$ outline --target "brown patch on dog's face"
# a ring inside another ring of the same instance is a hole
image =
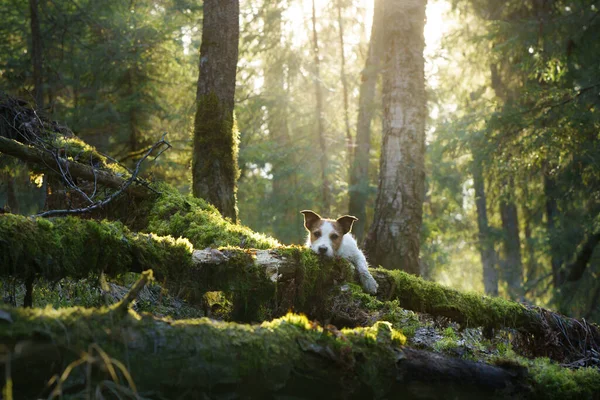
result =
[[[329,233],[329,238],[331,242],[333,248],[336,253],[341,245],[345,233],[344,228],[338,221],[327,220],[331,225],[333,229]]]
[[[321,228],[325,220],[319,219],[319,220],[313,223],[310,228],[306,228],[309,230],[310,234],[311,243],[313,243],[317,241],[317,240],[321,238],[323,233]]]

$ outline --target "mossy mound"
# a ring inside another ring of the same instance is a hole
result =
[[[257,233],[246,227],[232,222],[222,216],[216,208],[204,200],[180,193],[169,185],[162,183],[156,183],[151,186],[160,193],[157,197],[149,200],[145,207],[141,207],[142,213],[137,217],[145,222],[144,232],[153,232],[158,235],[167,235],[184,237],[189,240],[195,248],[200,249],[211,247],[215,248],[229,246],[246,248],[267,249],[281,246],[278,241],[265,235]]]

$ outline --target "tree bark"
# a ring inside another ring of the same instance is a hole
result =
[[[3,361],[0,371],[11,383],[12,398],[33,398],[96,393],[112,396],[115,391],[151,393],[152,398],[276,398],[291,397],[300,399],[317,398],[346,399],[385,398],[421,399],[470,398],[508,398],[529,393],[530,384],[525,371],[450,358],[441,355],[403,347],[388,323],[379,323],[370,328],[340,331],[332,327],[322,328],[297,315],[292,315],[260,325],[242,325],[220,322],[207,319],[175,321],[139,315],[127,309],[127,303],[120,303],[108,309],[35,310],[0,307],[3,328],[0,332]],[[543,391],[544,387],[534,383],[534,388]],[[70,366],[70,374],[63,373]],[[52,376],[64,378],[51,380]]]
[[[234,102],[239,34],[239,0],[205,0],[204,5],[204,13],[197,93],[197,108],[194,127],[194,148],[192,172],[193,178],[193,192],[194,196],[203,198],[216,206],[223,216],[230,218],[233,222],[237,222],[236,187],[239,171],[237,164],[238,146],[238,134],[234,119]]]
[[[369,168],[371,144],[371,122],[374,114],[376,85],[380,70],[380,60],[382,51],[383,17],[383,0],[375,0],[373,20],[369,46],[364,68],[361,74],[361,81],[359,89],[359,99],[355,146],[353,154],[351,174],[349,182],[349,213],[359,219],[353,224],[353,232],[360,243],[364,239],[366,226],[366,205],[369,193]]]
[[[38,7],[38,0],[29,0],[31,37],[32,46],[31,51],[34,86],[34,96],[36,103],[38,109],[44,109],[43,79],[43,74],[42,69],[43,65],[42,44],[42,38],[40,26]]]
[[[502,271],[502,275],[507,284],[509,297],[514,300],[524,300],[523,271],[521,251],[521,244],[519,234],[519,224],[516,203],[512,200],[501,199],[500,204],[500,209],[503,231],[504,255]],[[510,194],[514,194],[514,189],[511,181],[509,189]]]
[[[325,215],[329,213],[331,206],[331,192],[329,179],[328,175],[329,171],[328,164],[327,145],[325,131],[325,121],[322,89],[321,85],[320,66],[320,52],[318,40],[316,12],[315,0],[312,0],[312,17],[313,53],[315,93],[316,100],[315,105],[315,110],[317,133],[320,149],[321,185],[321,213]]]
[[[412,0],[408,1],[388,0],[385,4],[386,21],[384,25],[386,30],[385,47],[387,49],[383,99],[384,115],[383,137],[380,164],[380,173],[374,220],[365,243],[365,248],[372,263],[388,268],[397,267],[416,275],[420,275],[419,258],[425,171],[424,166],[426,105],[424,79],[424,48],[425,0]]]
[[[478,238],[478,245],[481,257],[483,269],[483,279],[485,294],[492,296],[498,296],[498,276],[496,266],[497,255],[494,246],[494,240],[490,233],[490,229],[487,214],[487,206],[482,162],[481,157],[473,150],[473,156],[472,171],[474,183],[476,210],[477,208],[477,220],[479,233]]]
[[[567,281],[577,281],[582,277],[593,254],[596,247],[600,242],[600,231],[598,231],[593,234],[590,234],[583,242],[580,249],[575,256],[574,260],[566,266],[566,271],[568,272]]]

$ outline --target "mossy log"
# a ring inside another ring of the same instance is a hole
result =
[[[519,370],[448,358],[437,354],[402,347],[403,336],[391,328],[389,323],[379,322],[372,327],[338,331],[334,327],[322,328],[303,317],[292,314],[260,325],[247,325],[214,321],[207,319],[175,321],[137,314],[120,304],[111,308],[95,309],[24,309],[0,307],[0,376],[4,377],[4,391],[11,389],[15,399],[47,397],[51,393],[74,397],[87,393],[136,391],[145,398],[330,398],[409,398],[430,399],[461,398],[513,398],[517,394],[526,399],[537,391],[535,383]]]
[[[223,291],[236,295],[234,320],[257,321],[279,316],[292,309],[314,315],[323,309],[324,300],[335,283],[353,279],[353,273],[349,263],[339,259],[320,260],[311,250],[299,246],[281,247],[269,250],[230,248],[195,250],[187,239],[132,232],[120,222],[87,220],[73,217],[47,219],[5,214],[0,216],[0,276],[17,278],[23,281],[30,281],[35,278],[43,278],[52,282],[65,278],[84,278],[95,275],[117,276],[126,272],[139,272],[152,269],[159,281],[177,295],[196,302],[206,291]]]
[[[41,276],[49,280],[57,280],[65,277],[78,278],[100,273],[115,276],[124,272],[139,272],[153,268],[158,279],[178,295],[193,299],[206,292],[220,290],[236,294],[236,310],[234,319],[244,321],[257,321],[279,316],[291,309],[303,312],[318,320],[336,319],[328,309],[330,290],[337,283],[353,280],[354,276],[349,264],[339,259],[321,259],[307,249],[299,247],[284,247],[268,250],[253,250],[234,248],[195,250],[187,240],[131,232],[120,223],[66,218],[52,220],[27,218],[8,214],[0,217],[0,275],[17,277],[25,281]],[[379,299],[385,301],[398,299],[402,308],[449,318],[467,327],[482,327],[487,330],[511,327],[522,334],[531,355],[542,355],[563,361],[586,357],[587,352],[599,350],[600,331],[596,325],[566,317],[541,308],[472,293],[464,293],[397,271],[374,269],[373,273],[380,286]]]
[[[445,317],[459,323],[464,327],[482,327],[490,333],[495,329],[510,328],[520,333],[522,342],[521,349],[526,349],[528,354],[534,356],[546,356],[563,362],[586,358],[595,352],[600,351],[600,329],[597,325],[565,316],[540,307],[531,306],[495,297],[490,297],[475,293],[462,292],[414,276],[398,270],[377,269],[373,271],[374,277],[378,282],[380,290],[379,298],[383,300],[397,299],[403,308],[436,316]]]
[[[57,162],[61,163],[62,168],[69,173],[72,178],[77,178],[99,183],[113,189],[119,189],[125,184],[126,179],[112,172],[64,158],[60,157],[55,157],[49,152],[45,152],[35,147],[21,143],[15,140],[0,136],[0,153],[15,157],[27,162],[35,164],[38,169],[45,170],[53,172],[57,170]],[[145,198],[154,193],[146,187],[134,183],[125,190],[130,196]]]

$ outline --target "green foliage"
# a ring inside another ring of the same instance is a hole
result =
[[[453,327],[447,327],[443,332],[443,338],[435,343],[434,348],[436,351],[443,352],[447,352],[452,350],[458,347],[458,337],[454,331]]]

